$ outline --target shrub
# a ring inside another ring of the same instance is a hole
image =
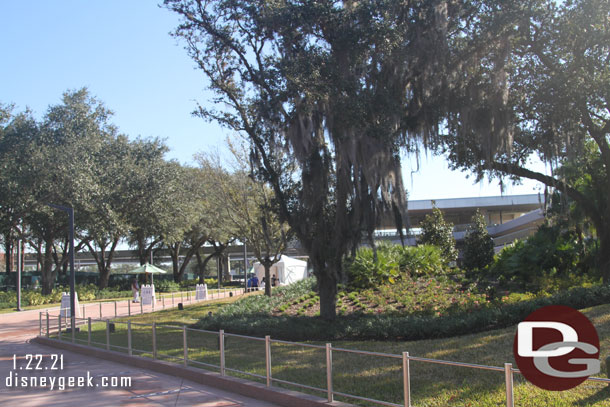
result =
[[[407,247],[401,248],[399,258],[398,260],[400,269],[409,276],[432,276],[444,273],[447,261],[443,257],[441,249],[437,246],[429,245],[421,245],[414,247]]]
[[[556,228],[542,225],[537,232],[526,240],[522,240],[504,248],[496,257],[495,261],[489,268],[489,275],[497,279],[503,284],[514,285],[523,290],[538,291],[551,291],[580,284],[595,283],[600,279],[589,265],[591,263],[590,258],[596,254],[590,250],[586,251],[572,231],[562,232]]]
[[[469,228],[464,240],[463,257],[462,265],[467,271],[480,270],[493,262],[494,258],[494,242],[491,236],[489,235],[484,217],[477,209],[475,214],[472,219],[473,224]]]
[[[163,281],[156,282],[155,285],[155,290],[159,292],[176,292],[180,290],[180,285],[177,283],[173,281],[165,280],[161,280]]]
[[[455,240],[453,236],[453,224],[445,221],[442,212],[434,204],[432,214],[426,215],[420,225],[421,229],[421,235],[418,241],[419,244],[427,244],[440,247],[444,258],[449,262],[456,261],[458,254]]]

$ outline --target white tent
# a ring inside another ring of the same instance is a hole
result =
[[[283,255],[282,255],[281,259],[270,268],[270,274],[272,278],[274,274],[278,280],[277,285],[286,285],[305,279],[307,276],[307,262]],[[257,261],[253,266],[253,270],[260,282],[265,275],[265,271],[264,266]]]

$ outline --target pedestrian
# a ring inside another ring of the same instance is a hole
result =
[[[139,302],[139,287],[138,282],[136,277],[135,276],[132,280],[131,287],[133,295],[133,301],[131,301],[135,303]]]
[[[271,286],[274,287],[277,285],[277,280],[279,279],[277,279],[275,274],[274,273],[271,279]]]
[[[258,289],[259,285],[259,281],[257,276],[255,274],[252,279],[252,288],[257,289]]]

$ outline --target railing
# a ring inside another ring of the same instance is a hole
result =
[[[242,288],[224,288],[220,289],[212,289],[208,290],[208,299],[196,299],[196,291],[184,291],[169,293],[156,293],[156,301],[152,301],[151,305],[144,305],[141,296],[139,302],[134,303],[131,297],[120,300],[104,301],[99,301],[80,305],[81,318],[85,318],[89,315],[95,316],[99,319],[110,317],[126,316],[175,307],[180,303],[184,305],[188,305],[208,300],[212,300],[242,295],[246,291]]]
[[[506,407],[514,407],[513,376],[521,371],[512,367],[512,363],[506,363],[501,367],[434,359],[411,356],[408,352],[393,354],[333,347],[331,343],[323,345],[300,343],[271,339],[269,335],[263,338],[227,333],[222,330],[217,332],[172,325],[144,324],[127,321],[95,320],[91,318],[76,318],[70,323],[61,315],[53,316],[48,313],[40,313],[39,335],[98,347],[125,352],[131,355],[137,354],[155,359],[169,360],[186,366],[191,365],[219,371],[222,377],[230,373],[252,377],[262,381],[269,387],[278,384],[288,385],[323,394],[331,403],[338,396],[385,406],[410,407],[412,402],[411,393],[411,362],[416,362],[503,373]],[[338,391],[333,386],[334,369],[333,356],[341,354],[355,354],[400,361],[402,396],[403,403],[399,404]],[[317,355],[310,355],[309,363],[316,364],[319,371],[315,378],[320,382],[307,384],[275,377],[272,373],[272,345],[279,347],[274,353],[287,364],[298,363],[291,354],[294,347],[316,351]],[[258,359],[252,360],[252,355],[262,350],[264,346],[264,361]],[[610,379],[592,377],[587,380],[610,384]],[[245,366],[249,363],[253,370],[249,371],[238,369],[235,365]],[[229,338],[233,343],[231,352],[227,352],[226,347]],[[98,324],[97,329],[92,331],[92,323]],[[159,336],[163,337],[162,341],[158,340]],[[124,329],[116,329],[122,325]],[[85,334],[81,328],[87,329]]]

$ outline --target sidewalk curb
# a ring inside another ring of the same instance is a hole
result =
[[[154,360],[138,356],[130,356],[123,353],[79,345],[42,337],[36,337],[30,341],[43,345],[66,350],[126,365],[142,368],[177,377],[256,399],[287,407],[318,407],[322,406],[343,407],[352,407],[354,405],[337,401],[330,403],[325,399],[319,397],[277,387],[267,387],[263,384],[229,376],[222,376],[218,373],[206,371],[202,369],[187,367],[160,360]]]

